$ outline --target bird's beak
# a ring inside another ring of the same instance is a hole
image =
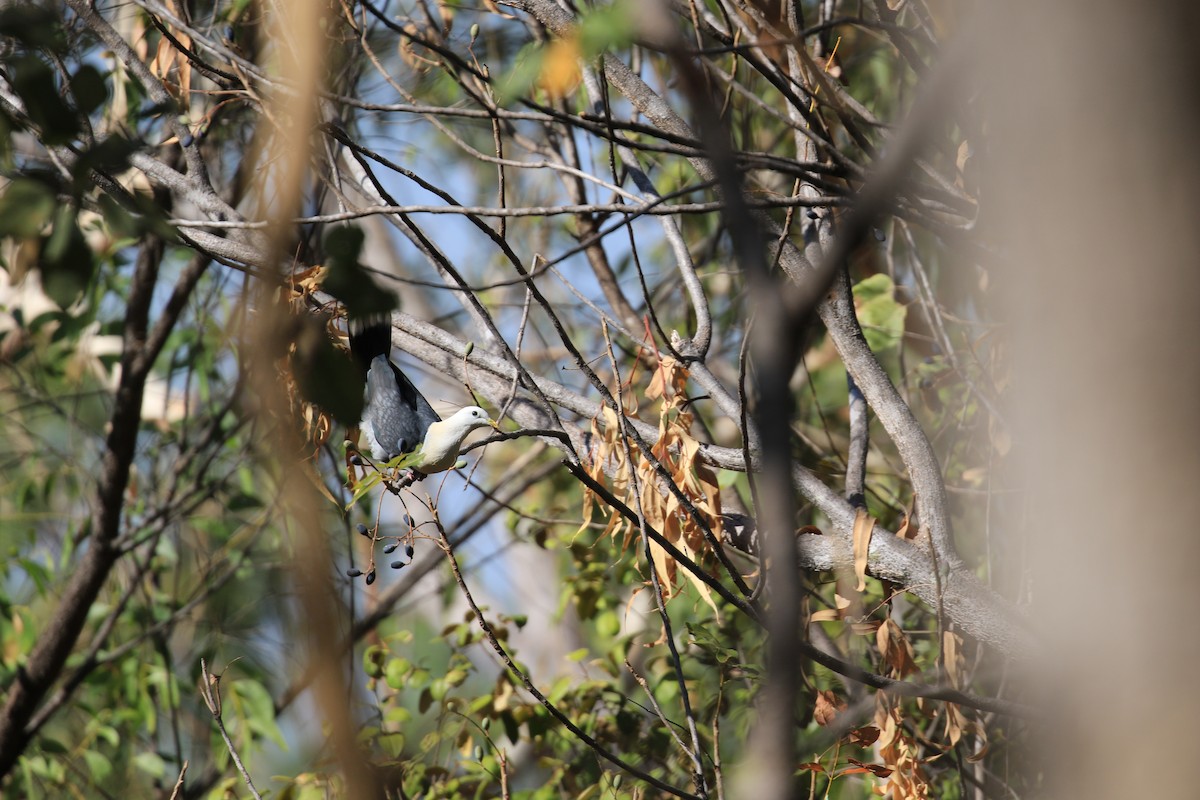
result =
[[[490,418],[487,420],[487,424],[496,430],[501,431],[499,423],[494,420]]]

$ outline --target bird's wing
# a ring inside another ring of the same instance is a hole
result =
[[[377,458],[391,458],[402,453],[410,452],[422,442],[429,425],[438,420],[438,416],[407,378],[382,354],[372,362],[367,375],[367,388],[363,418],[369,425],[377,447],[371,448]]]
[[[402,398],[406,407],[414,410],[418,426],[420,427],[420,435],[418,441],[424,438],[425,433],[431,424],[441,421],[441,417],[436,413],[427,400],[416,388],[402,371],[393,363],[389,362]]]

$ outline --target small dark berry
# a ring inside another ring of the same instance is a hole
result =
[[[345,571],[348,578],[355,578],[360,576],[363,574],[360,569],[355,568],[351,568]]]
[[[374,583],[376,577],[376,573],[373,569],[367,573],[365,581],[368,586]]]
[[[350,457],[350,463],[355,466],[362,466],[363,462],[360,456],[356,453]]]
[[[413,527],[413,523],[411,517],[406,513],[403,520],[405,526],[411,528]]]
[[[414,554],[414,548],[411,544],[406,546],[405,551],[407,557],[411,559]]]
[[[190,134],[186,134],[180,141],[181,146],[186,147],[191,146],[194,141],[194,137]]]
[[[365,524],[360,523],[356,525],[356,529],[359,534],[365,536],[370,536],[369,530]]]
[[[406,564],[406,562],[399,560],[390,562],[390,567],[393,569],[399,569],[403,568]]]
[[[386,554],[391,554],[397,549],[398,545],[397,543],[391,543],[383,547],[383,552]]]

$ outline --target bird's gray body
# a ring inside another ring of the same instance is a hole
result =
[[[440,417],[406,376],[390,361],[391,327],[386,321],[372,321],[363,323],[352,323],[350,329],[350,349],[365,369],[366,387],[361,426],[373,457],[379,460],[389,460],[399,455],[411,452],[422,443],[431,424],[441,421]]]

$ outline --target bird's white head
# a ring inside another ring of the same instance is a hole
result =
[[[422,446],[422,461],[415,467],[426,474],[448,470],[455,464],[463,441],[470,432],[478,428],[489,426],[499,429],[497,423],[489,417],[485,410],[476,406],[470,406],[461,409],[445,420],[430,425]]]
[[[490,426],[498,429],[498,424],[488,416],[487,412],[483,408],[476,406],[469,406],[461,409],[446,420],[456,431],[460,429],[466,432],[485,426]]]

